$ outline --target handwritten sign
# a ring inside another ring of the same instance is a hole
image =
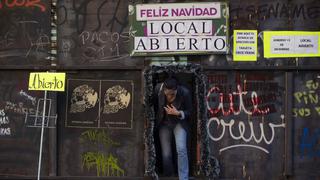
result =
[[[233,57],[234,61],[256,61],[257,59],[257,30],[234,30],[234,40],[233,53]]]
[[[51,73],[41,72],[33,72],[35,73],[30,73],[29,80],[29,90],[37,90],[56,91],[64,91],[65,89],[65,73],[55,73],[49,72]]]
[[[205,3],[179,3],[157,4],[137,4],[136,6],[130,5],[129,8],[130,21],[132,38],[131,39],[131,56],[163,55],[178,54],[198,54],[221,53],[226,53],[227,49],[227,20],[228,16],[226,3],[209,2]]]
[[[264,58],[271,58],[300,57],[320,57],[320,48],[319,44],[320,32],[293,31],[267,31],[263,33],[264,41]]]

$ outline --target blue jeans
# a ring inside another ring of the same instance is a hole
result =
[[[171,146],[172,142],[172,135],[174,135],[175,139],[177,153],[178,159],[178,168],[179,180],[188,180],[189,168],[188,160],[187,145],[187,133],[180,123],[178,123],[174,126],[166,125],[164,124],[160,125],[159,130],[160,143],[161,143],[162,156],[163,164],[162,162],[164,174],[165,176],[169,176],[173,175],[174,171],[173,161],[172,156],[172,150]]]

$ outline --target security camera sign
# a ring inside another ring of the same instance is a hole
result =
[[[208,2],[206,3],[179,3],[157,4],[139,4],[135,6],[130,5],[129,8],[130,21],[131,25],[129,34],[131,35],[131,55],[135,56],[182,54],[198,54],[221,53],[226,53],[227,49],[227,29],[228,9],[226,3]]]

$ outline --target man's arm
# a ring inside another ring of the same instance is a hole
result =
[[[159,104],[158,99],[158,95],[160,90],[160,86],[162,85],[158,84],[157,84],[154,89],[153,94],[153,102],[155,113],[157,113],[158,109],[158,102]]]
[[[191,116],[192,110],[192,100],[190,91],[187,88],[183,88],[183,92],[184,104],[184,110],[183,108],[182,113],[180,117],[182,119],[187,119]]]

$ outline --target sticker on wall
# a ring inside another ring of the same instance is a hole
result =
[[[145,4],[129,5],[130,35],[131,56],[146,56],[152,55],[157,56],[161,55],[184,54],[202,54],[223,53],[227,52],[228,23],[227,23],[229,15],[227,3],[211,2],[203,2],[201,3],[172,3],[150,4]]]
[[[319,44],[320,32],[295,31],[266,31],[263,33],[264,51],[264,58],[276,58],[297,57],[320,57],[320,46]]]
[[[256,61],[257,59],[257,30],[234,30],[233,49],[233,57],[234,61]]]
[[[66,127],[93,128],[111,128],[130,129],[132,128],[133,110],[133,89],[134,85],[132,81],[128,80],[97,80],[75,79],[69,79],[67,89],[68,92],[67,97],[68,102],[66,109]]]

